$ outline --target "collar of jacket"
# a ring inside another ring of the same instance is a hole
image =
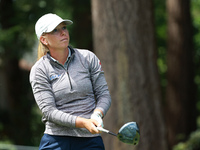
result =
[[[52,58],[49,51],[47,53],[47,57],[50,61],[51,60],[55,62],[59,62],[58,61]],[[75,53],[75,50],[70,46],[67,47],[71,50],[71,58],[73,58]]]

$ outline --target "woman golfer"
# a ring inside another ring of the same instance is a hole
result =
[[[43,115],[42,120],[45,125],[45,131],[40,143],[39,149],[42,150],[46,149],[51,150],[104,150],[104,145],[100,133],[96,127],[101,126],[103,127],[103,123],[102,119],[106,114],[111,104],[111,99],[106,81],[104,75],[104,73],[101,68],[101,64],[99,60],[95,55],[95,54],[87,50],[76,49],[69,46],[70,37],[66,26],[72,24],[71,20],[65,20],[56,15],[50,13],[43,16],[38,20],[35,26],[36,34],[39,40],[38,55],[38,60],[31,69],[30,76],[30,81],[35,99]]]

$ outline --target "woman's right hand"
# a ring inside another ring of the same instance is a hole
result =
[[[90,132],[93,134],[98,134],[101,132],[95,127],[100,126],[98,122],[96,120],[92,119],[87,119],[79,117],[77,117],[76,122],[76,127],[79,128],[85,128]]]

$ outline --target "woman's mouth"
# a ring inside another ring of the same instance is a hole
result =
[[[68,41],[68,38],[65,38],[60,41]]]

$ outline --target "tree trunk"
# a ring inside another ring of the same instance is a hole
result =
[[[190,132],[196,130],[196,113],[195,106],[196,102],[195,98],[196,90],[194,83],[194,68],[192,60],[193,55],[192,32],[191,20],[190,11],[190,0],[167,0],[168,20],[168,37],[167,60],[167,68],[168,66],[167,79],[168,81],[166,93],[166,115],[168,130],[168,138],[170,146],[171,147],[179,141],[186,139]]]
[[[105,127],[117,133],[119,129],[124,123],[131,121],[136,121],[140,125],[141,137],[139,145],[134,147],[120,142],[115,138],[109,135],[103,134],[104,142],[107,150],[115,149],[116,150],[131,150],[134,148],[138,150],[167,150],[165,127],[163,119],[163,114],[161,106],[161,90],[159,80],[159,76],[156,61],[157,60],[155,42],[153,10],[153,0],[148,1],[144,0],[135,1],[131,0],[108,0],[93,0],[92,3],[94,50],[98,57],[100,58],[112,98],[112,103],[111,108],[104,120]]]

